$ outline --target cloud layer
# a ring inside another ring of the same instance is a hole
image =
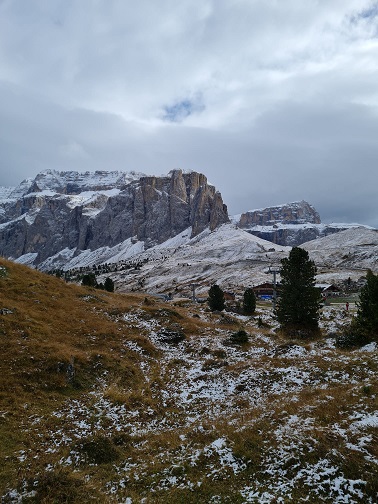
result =
[[[378,212],[376,200],[378,145],[378,3],[366,0],[323,0],[268,2],[262,0],[140,1],[134,4],[117,0],[0,0],[0,185],[14,185],[44,169],[74,170],[119,169],[161,174],[178,167],[202,171],[222,193],[231,213],[305,198],[319,210],[323,221],[356,221],[378,227]]]

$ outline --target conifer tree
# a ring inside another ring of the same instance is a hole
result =
[[[366,278],[367,278],[367,282],[361,290],[359,299],[357,315],[357,322],[363,326],[369,331],[377,336],[378,334],[378,275],[374,275],[373,271],[368,270]]]
[[[209,306],[212,311],[221,311],[224,309],[225,305],[224,293],[222,289],[216,284],[215,284],[210,287],[208,294],[208,302]]]
[[[90,274],[85,274],[82,279],[82,285],[85,286],[96,287],[97,285],[97,283],[96,278],[94,273],[88,273]]]
[[[352,319],[351,324],[336,338],[336,346],[343,348],[366,345],[372,341],[378,341],[378,275],[374,275],[369,269],[366,277],[367,281],[365,285],[361,290],[359,298],[357,316]]]
[[[243,300],[243,310],[244,314],[248,315],[252,315],[255,311],[256,307],[256,297],[254,292],[252,288],[247,288],[244,293]]]
[[[276,312],[278,320],[284,330],[294,329],[303,330],[303,329],[314,330],[318,328],[319,309],[320,293],[315,287],[316,266],[309,258],[308,252],[298,247],[294,247],[291,251],[288,258],[282,259],[281,278],[281,290]]]
[[[105,280],[104,285],[104,289],[109,292],[114,292],[114,281],[109,277],[108,276]]]

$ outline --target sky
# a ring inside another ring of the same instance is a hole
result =
[[[137,171],[160,176],[178,168],[202,172],[221,193],[231,216],[253,209],[305,199],[317,209],[323,222],[357,222],[378,228],[378,1],[367,0],[147,0],[0,0],[0,186],[13,186],[45,169],[88,171],[103,170]]]

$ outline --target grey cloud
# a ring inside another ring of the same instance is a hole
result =
[[[324,221],[339,220],[358,221],[378,227],[378,216],[375,201],[378,119],[376,85],[378,72],[375,15],[376,2],[356,0],[306,3],[295,0],[285,2],[206,0],[195,6],[190,0],[153,2],[142,0],[136,4],[114,0],[80,1],[37,0],[32,2],[15,0],[0,3],[0,149],[1,185],[13,185],[43,169],[76,170],[116,169],[161,174],[178,167],[202,171],[221,191],[231,213],[305,198],[318,209]]]

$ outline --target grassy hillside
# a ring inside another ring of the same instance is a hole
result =
[[[114,294],[73,285],[1,259],[0,264],[0,454],[0,493],[4,502],[125,502],[129,503],[286,502],[377,502],[378,430],[378,355],[374,347],[352,352],[337,351],[329,334],[337,331],[351,316],[340,308],[325,308],[322,318],[324,338],[311,342],[285,341],[278,336],[269,309],[260,306],[258,314],[265,325],[258,328],[258,318],[209,313],[205,307],[190,304],[162,303],[144,296]],[[249,343],[241,345],[230,342],[230,335],[242,327],[250,334]]]

